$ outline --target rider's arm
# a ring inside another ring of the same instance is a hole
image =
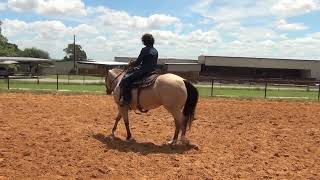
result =
[[[133,66],[137,66],[140,65],[144,58],[147,54],[144,48],[143,48],[140,53],[137,59],[135,59],[137,60],[132,63]]]

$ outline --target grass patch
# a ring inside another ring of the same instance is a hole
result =
[[[59,75],[59,77],[57,78],[66,80],[70,79],[68,80],[84,80],[82,79],[89,80],[104,80],[104,77],[92,76],[87,76],[89,75],[84,76],[80,75]],[[48,75],[46,76],[39,76],[39,78],[43,78],[56,79],[57,77],[57,75]]]
[[[37,90],[46,90],[51,91],[49,90],[56,91],[57,89],[57,85],[56,83],[44,82],[38,84],[33,82],[26,82],[14,81],[10,81],[10,89],[18,89]],[[58,85],[58,89],[61,90],[72,91],[79,92],[84,91],[101,92],[105,92],[105,86],[102,84],[73,84],[59,83]],[[0,89],[7,89],[7,83],[0,82]]]
[[[237,86],[240,88],[228,87],[224,87],[220,88],[218,87],[214,87],[213,92],[213,97],[229,97],[252,98],[264,98],[264,89],[260,87],[247,88],[243,86]],[[318,91],[314,90],[310,91],[307,91],[304,89],[299,90],[295,89],[287,90],[289,89],[269,89],[267,92],[267,98],[292,98],[316,100],[318,99]],[[56,83],[52,82],[41,82],[38,84],[35,82],[26,82],[22,81],[12,80],[10,82],[10,91],[23,90],[33,91],[50,92],[57,92],[57,87]],[[84,92],[89,93],[96,93],[105,94],[105,84],[81,84],[69,83],[71,84],[63,83],[59,83],[58,88],[60,92],[67,91],[71,93],[71,94]],[[211,87],[207,86],[197,86],[200,96],[205,97],[211,97]],[[7,81],[0,78],[0,89],[7,90]]]
[[[213,91],[213,96],[217,96],[236,97],[245,97],[260,98],[264,98],[265,93],[264,89],[245,89],[225,88],[214,88]],[[318,97],[318,93],[317,91],[313,91],[293,90],[267,90],[267,97],[294,97],[298,98],[317,99]],[[197,87],[200,95],[206,97],[211,96],[211,88],[209,87]]]

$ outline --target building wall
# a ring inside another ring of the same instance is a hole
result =
[[[164,65],[166,63],[196,63],[199,61],[197,60],[187,59],[183,59],[167,58],[159,58],[157,64],[160,65]],[[115,56],[114,61],[119,62],[128,62],[132,60],[133,60],[133,61],[137,59],[137,57],[116,57]]]
[[[207,66],[214,66],[237,67],[259,68],[280,69],[292,69],[301,70],[306,73],[301,73],[303,74],[308,78],[313,78],[320,79],[320,61],[310,60],[301,60],[279,59],[257,58],[234,57],[230,57],[208,56],[199,56],[199,63],[203,64]],[[309,75],[310,73],[310,77],[308,77]]]
[[[73,61],[56,61],[54,62],[55,70],[56,72],[54,73],[63,74],[67,74],[73,69],[74,65]]]
[[[166,64],[168,65],[164,65],[166,66],[166,70],[169,72],[200,72],[201,70],[201,65],[199,64]]]

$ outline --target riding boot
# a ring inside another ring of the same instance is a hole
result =
[[[129,93],[131,93],[129,87],[126,85],[125,84],[122,88],[122,95],[120,99],[120,106],[124,106],[128,105],[129,107],[130,103],[130,97],[128,96],[132,95]]]

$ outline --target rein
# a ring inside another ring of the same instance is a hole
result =
[[[111,81],[110,86],[110,92],[112,92],[113,91],[115,87],[113,89],[112,87],[114,82],[127,70],[124,70],[119,74]]]
[[[117,76],[112,80],[110,84],[110,89],[111,91],[110,92],[113,92],[114,91],[114,88],[112,89],[113,84],[124,72],[127,71],[127,68],[122,71],[121,73],[117,75]],[[111,90],[112,89],[112,90]]]

